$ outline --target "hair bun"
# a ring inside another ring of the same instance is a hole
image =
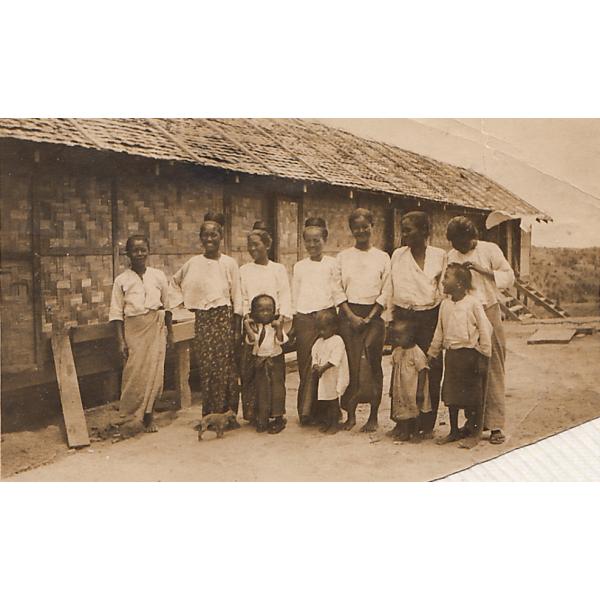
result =
[[[209,221],[218,223],[221,227],[225,227],[225,216],[221,212],[210,210],[205,213],[204,218],[205,222]]]
[[[304,227],[321,227],[322,229],[326,229],[327,227],[326,223],[324,219],[319,217],[310,217],[305,220]]]
[[[252,230],[257,231],[264,231],[269,232],[269,228],[266,223],[265,221],[261,220],[256,220],[253,225]]]

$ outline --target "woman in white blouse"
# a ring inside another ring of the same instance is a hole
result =
[[[360,429],[365,432],[376,431],[378,423],[377,416],[383,388],[383,372],[381,364],[385,334],[385,325],[381,315],[388,304],[391,290],[390,273],[390,259],[387,254],[371,245],[371,237],[374,221],[371,211],[359,207],[349,215],[349,226],[356,241],[354,246],[338,253],[337,260],[340,277],[340,333],[346,345],[350,371],[350,383],[342,399],[342,407],[349,414],[343,428],[350,430],[356,423],[355,413],[358,403],[370,403],[369,421]]]
[[[284,265],[270,260],[268,254],[272,244],[272,239],[263,222],[256,221],[247,239],[249,253],[254,261],[241,265],[240,270],[243,316],[248,321],[252,300],[259,295],[266,294],[275,299],[277,320],[272,323],[275,328],[280,321],[283,326],[291,324],[292,316],[291,291],[287,271]],[[244,344],[242,350],[241,370],[242,384],[242,404],[243,418],[251,423],[255,421],[256,413],[255,409],[256,397],[255,387],[251,384],[254,380],[252,352],[252,346]]]
[[[492,342],[492,354],[489,363],[485,392],[485,401],[484,428],[490,430],[490,444],[501,444],[506,440],[503,431],[505,420],[505,365],[506,345],[499,302],[499,291],[511,287],[514,283],[514,272],[501,250],[495,243],[478,240],[477,229],[471,220],[466,217],[455,217],[448,222],[447,237],[453,247],[448,253],[448,262],[465,264],[472,272],[472,293],[482,302],[486,314],[493,327]]]
[[[294,265],[292,283],[292,310],[294,315],[292,328],[289,333],[289,337],[296,340],[298,369],[300,378],[297,404],[300,424],[310,424],[316,417],[316,404],[311,386],[312,376],[312,347],[318,337],[317,316],[320,312],[327,311],[336,313],[335,306],[341,302],[338,268],[335,259],[323,254],[324,248],[328,235],[325,220],[315,217],[306,219],[303,234],[304,245],[309,256],[299,261]]]
[[[122,432],[131,427],[131,433],[143,426],[146,432],[154,432],[158,430],[153,421],[153,408],[163,391],[164,365],[167,341],[172,342],[171,312],[164,309],[168,302],[168,284],[166,276],[161,270],[145,266],[150,251],[148,238],[141,235],[134,235],[127,239],[126,250],[131,266],[118,276],[114,282],[108,320],[115,323],[120,354],[124,362],[119,410]]]
[[[214,413],[223,413],[230,409],[237,413],[239,401],[234,349],[239,345],[241,338],[242,299],[239,272],[236,260],[219,252],[223,236],[224,218],[222,214],[209,212],[205,216],[200,232],[200,239],[204,249],[204,254],[192,257],[173,276],[170,298],[171,309],[181,305],[195,313],[195,337],[193,345],[196,355],[202,389],[203,415]]]
[[[402,216],[401,229],[402,234],[401,247],[395,250],[391,259],[391,273],[392,291],[391,298],[393,319],[397,321],[409,321],[415,324],[416,336],[416,344],[427,355],[437,324],[440,304],[443,298],[442,278],[447,264],[446,252],[442,249],[429,245],[430,227],[429,215],[422,211],[411,211]],[[421,433],[426,438],[432,438],[436,420],[440,397],[440,388],[442,372],[442,361],[440,356],[431,361],[429,375],[429,391],[432,411],[428,413],[421,413],[416,423],[417,433]]]

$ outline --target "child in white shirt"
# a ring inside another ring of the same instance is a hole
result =
[[[249,377],[244,380],[247,396],[254,396],[257,433],[267,432],[274,434],[281,432],[286,427],[285,410],[285,361],[282,346],[288,339],[283,330],[283,320],[276,314],[276,306],[274,298],[266,294],[260,294],[252,298],[250,316],[244,320],[245,340],[252,348],[252,369]]]
[[[461,408],[471,418],[474,425],[472,433],[464,429],[465,435],[472,434],[469,439],[463,439],[460,445],[466,448],[472,448],[479,442],[484,408],[483,404],[487,363],[492,351],[491,339],[492,327],[479,300],[473,295],[468,293],[471,288],[471,272],[466,266],[456,263],[449,264],[443,279],[444,292],[451,296],[441,303],[437,327],[427,355],[431,358],[436,358],[444,348],[444,377],[442,387],[442,399],[449,409],[451,429],[449,435],[437,442],[443,444],[460,440],[464,436],[458,426],[458,413]]]
[[[336,334],[337,326],[337,316],[329,312],[322,312],[317,315],[316,323],[319,335],[312,348],[312,368],[313,378],[317,385],[317,400],[326,404],[326,421],[320,429],[323,433],[334,434],[339,430],[340,406],[339,401],[349,384],[349,375],[348,362],[345,345],[341,337]]]
[[[410,441],[417,442],[421,440],[417,426],[417,418],[432,411],[428,385],[428,374],[429,368],[427,358],[415,341],[416,325],[414,321],[396,320],[392,323],[390,332],[392,344],[395,348],[392,353],[392,372],[390,384],[391,410],[390,418],[397,424],[390,434],[396,441]]]

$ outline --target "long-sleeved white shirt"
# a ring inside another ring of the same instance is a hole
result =
[[[122,320],[126,317],[138,316],[146,314],[151,310],[156,310],[162,307],[166,307],[168,303],[168,292],[169,288],[166,276],[161,270],[146,266],[146,270],[141,277],[131,269],[126,270],[115,278],[109,312],[109,321]]]
[[[270,261],[265,266],[251,262],[240,266],[241,290],[242,294],[243,314],[249,314],[250,306],[253,298],[260,294],[267,294],[274,298],[276,304],[277,312],[286,319],[291,319],[292,313],[291,291],[287,271],[284,265]]]
[[[169,308],[175,308],[183,304],[189,310],[205,310],[222,306],[232,306],[235,314],[242,315],[242,299],[239,269],[235,260],[229,256],[222,254],[218,259],[209,259],[202,255],[195,256],[188,260],[175,274],[172,279],[169,292]]]
[[[417,264],[409,247],[404,246],[395,250],[392,256],[391,261],[392,304],[404,308],[418,311],[432,309],[439,305],[444,296],[441,282],[447,263],[447,255],[443,249],[431,246],[426,246],[423,270]]]
[[[467,294],[464,298],[456,302],[447,298],[441,302],[437,326],[428,353],[431,357],[437,357],[443,349],[473,348],[486,357],[490,357],[492,352],[492,344],[491,340],[492,326],[486,315],[482,304],[475,296]]]
[[[455,263],[473,262],[493,271],[494,279],[492,280],[471,269],[473,292],[486,308],[496,304],[499,300],[498,291],[508,288],[514,284],[515,279],[514,272],[497,244],[490,242],[478,240],[474,249],[465,254],[463,254],[452,248],[448,253],[448,264]]]
[[[379,303],[384,309],[388,306],[391,293],[390,258],[385,252],[374,247],[364,251],[351,247],[340,252],[337,257],[342,294],[349,303],[368,305]]]
[[[292,283],[292,312],[306,314],[336,306],[345,300],[339,280],[339,270],[335,259],[324,255],[320,261],[313,261],[309,257],[299,261],[294,265]]]

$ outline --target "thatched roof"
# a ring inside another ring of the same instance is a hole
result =
[[[181,161],[243,173],[322,183],[395,195],[407,196],[488,211],[497,210],[516,215],[536,216],[546,221],[547,216],[492,180],[474,171],[444,163],[394,146],[370,140],[317,123],[294,119],[0,119],[0,137],[75,146],[166,160]]]

